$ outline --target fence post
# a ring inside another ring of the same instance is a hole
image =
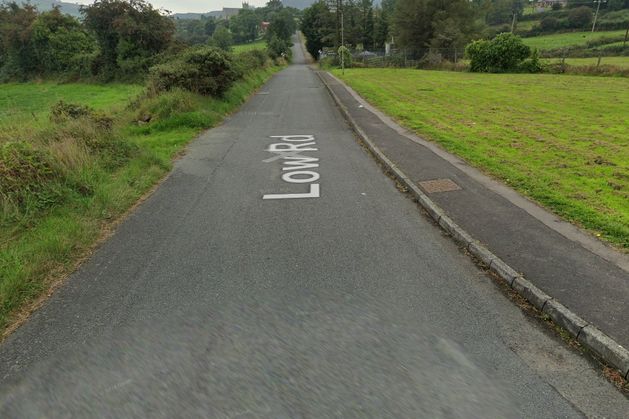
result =
[[[561,62],[561,73],[564,73],[565,71],[565,61],[567,53],[567,49],[563,49],[563,52]]]
[[[598,68],[596,69],[598,69],[601,63],[602,55],[603,51],[602,50],[602,48],[599,53],[599,54],[596,67]]]

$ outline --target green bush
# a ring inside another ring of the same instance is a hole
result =
[[[524,44],[519,37],[510,33],[503,33],[490,40],[484,40],[474,41],[466,47],[466,53],[470,60],[470,70],[474,72],[500,72],[517,71],[522,61],[530,56],[531,52],[530,48]]]
[[[546,17],[540,21],[540,29],[545,32],[549,32],[554,31],[561,27],[561,23],[560,22],[557,18],[551,17]]]
[[[142,100],[138,101],[135,120],[145,122],[158,120],[163,120],[177,114],[191,112],[198,108],[199,104],[197,98],[192,92],[178,88],[173,88],[169,91],[156,95],[151,95],[147,97],[143,97]]]
[[[586,6],[582,6],[573,9],[569,11],[568,18],[568,23],[569,27],[574,28],[583,28],[592,24],[593,16],[592,9]]]
[[[268,64],[269,56],[266,51],[259,49],[254,49],[240,53],[236,56],[236,60],[239,66],[242,73],[253,71],[264,67]]]
[[[532,53],[530,57],[524,60],[519,66],[519,71],[527,73],[538,73],[543,72],[544,68],[543,64],[539,61],[539,53],[536,48]]]
[[[204,46],[185,50],[181,56],[169,62],[152,67],[150,71],[150,87],[157,91],[167,91],[177,87],[204,95],[222,96],[241,75],[233,61],[233,57],[228,53],[216,47]]]

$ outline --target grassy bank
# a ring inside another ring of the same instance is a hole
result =
[[[42,85],[4,85],[1,90],[4,98],[0,103],[0,123],[5,124],[4,143],[0,145],[0,170],[14,175],[19,187],[12,189],[12,183],[4,183],[3,207],[0,222],[0,328],[5,328],[23,305],[36,299],[50,287],[52,282],[71,270],[81,256],[86,254],[103,232],[169,171],[173,157],[202,130],[214,126],[241,104],[279,68],[273,67],[256,70],[235,83],[221,99],[201,96],[180,89],[154,96],[137,96],[140,87],[120,85],[95,86],[82,84],[46,85],[48,94],[35,95]],[[49,105],[59,99],[80,102],[108,111],[113,115],[111,133],[92,135],[96,124],[103,124],[103,119],[70,121],[55,123],[49,120]],[[25,129],[22,125],[11,121],[36,120],[36,128]],[[150,115],[150,123],[137,123],[145,117]],[[28,174],[37,173],[35,178]]]
[[[601,57],[600,65],[608,65],[615,66],[623,68],[629,68],[629,56],[611,57]],[[598,57],[591,57],[587,58],[565,58],[565,64],[578,67],[585,66],[593,66],[597,65],[598,61]],[[559,63],[563,60],[560,58],[552,58],[550,59],[542,59],[542,62],[553,64]]]
[[[0,88],[0,141],[17,134],[42,128],[50,123],[49,118],[50,107],[59,100],[91,106],[98,110],[119,111],[125,108],[131,99],[140,93],[144,87],[139,85],[119,84],[98,85],[94,84],[61,84],[49,82],[39,83],[20,83],[2,84]]]
[[[629,114],[629,80],[617,78],[592,79],[588,77],[540,74],[484,74],[392,69],[348,69],[343,77],[339,71],[334,72],[369,101],[423,137],[437,142],[450,151],[544,205],[559,215],[584,227],[621,248],[629,249]]]
[[[624,36],[625,32],[624,30],[617,30],[619,31],[585,32],[575,32],[561,33],[523,38],[524,43],[532,48],[535,48],[539,50],[549,50],[568,47],[579,46],[583,47],[590,41],[598,40],[602,38],[616,38]]]

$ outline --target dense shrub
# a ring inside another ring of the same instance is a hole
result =
[[[572,28],[583,28],[592,24],[593,16],[592,9],[586,6],[582,6],[573,9],[569,11],[568,18],[568,25]]]
[[[99,45],[101,65],[99,71],[102,78],[106,80],[117,78],[131,80],[144,75],[149,67],[154,64],[153,57],[157,54],[167,49],[171,41],[174,30],[173,20],[144,0],[98,0],[88,6],[82,6],[81,11],[85,28],[94,34]]]
[[[113,118],[102,113],[97,112],[92,108],[84,105],[68,103],[61,100],[51,107],[50,118],[52,122],[59,123],[74,119],[84,118],[95,124],[99,128],[105,130],[111,130],[113,125]]]
[[[546,17],[540,21],[540,29],[545,32],[549,32],[554,31],[561,27],[561,25],[559,20],[553,17]]]
[[[236,56],[236,60],[241,69],[241,72],[244,73],[258,69],[266,66],[269,60],[269,56],[266,51],[259,49],[254,49],[240,53]]]
[[[157,91],[171,90],[176,87],[205,95],[220,96],[239,78],[240,74],[230,54],[216,47],[204,46],[187,50],[179,57],[167,63],[152,67],[150,71],[150,86]]]
[[[530,57],[521,62],[519,66],[519,70],[526,73],[538,73],[543,71],[544,67],[540,61],[539,54],[537,50],[533,50]]]
[[[483,40],[475,41],[468,45],[465,52],[470,59],[470,70],[474,72],[498,72],[517,71],[522,61],[530,56],[531,52],[530,48],[524,44],[520,38],[510,33],[503,33],[491,40]]]
[[[197,108],[200,104],[195,99],[195,95],[189,91],[176,87],[157,95],[149,95],[140,99],[135,107],[136,111],[136,115],[135,120],[144,123],[157,120],[163,120],[177,114],[190,112]]]

